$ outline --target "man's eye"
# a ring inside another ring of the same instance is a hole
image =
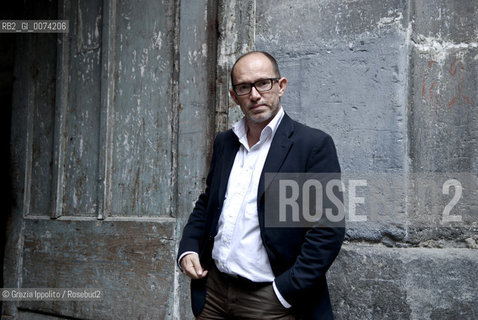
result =
[[[258,80],[260,81],[256,82],[255,86],[259,87],[260,88],[267,87],[269,85],[269,81],[267,80]]]
[[[249,84],[243,84],[238,86],[238,90],[242,91],[246,91],[249,90],[250,86]]]

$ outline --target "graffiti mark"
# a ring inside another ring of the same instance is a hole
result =
[[[460,70],[458,89],[456,95],[448,102],[447,107],[449,108],[458,102],[461,97],[463,97],[465,101],[468,105],[472,105],[472,103],[470,99],[462,93],[462,89],[465,78],[464,79],[465,73],[463,62],[459,61],[457,63],[457,59],[455,58],[450,67],[449,74],[454,77],[457,75],[458,70]]]
[[[441,106],[446,106],[448,109],[457,104],[458,102],[463,101],[468,105],[472,106],[473,102],[468,96],[463,93],[463,86],[465,82],[465,75],[466,73],[464,64],[455,57],[444,76],[441,73],[441,69],[437,61],[433,60],[428,61],[427,68],[424,74],[422,85],[422,99],[427,102],[432,106],[437,108]]]
[[[426,90],[429,74],[430,69],[431,69],[433,64],[438,62],[436,61],[432,60],[428,62],[427,69],[425,72],[423,79],[422,88],[422,99],[426,99]],[[434,98],[433,91],[434,86],[435,88],[436,81],[432,81],[430,85],[430,87],[428,91],[430,100],[431,101],[433,102]]]

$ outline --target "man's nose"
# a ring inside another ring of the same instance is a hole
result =
[[[253,101],[254,100],[260,99],[261,95],[257,89],[254,86],[251,88],[250,97]]]

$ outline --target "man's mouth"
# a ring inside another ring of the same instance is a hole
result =
[[[252,106],[248,109],[252,110],[256,109],[260,107],[264,107],[266,105],[262,104],[257,104]]]

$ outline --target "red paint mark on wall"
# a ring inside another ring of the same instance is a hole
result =
[[[459,61],[455,58],[451,63],[446,73],[440,76],[439,73],[441,69],[436,60],[431,60],[428,62],[426,71],[425,71],[422,83],[422,100],[428,102],[431,106],[436,107],[445,106],[450,108],[461,101],[472,107],[473,103],[469,97],[463,93],[463,86],[465,82],[465,76],[466,72],[465,67],[462,61]]]
[[[462,90],[463,84],[465,80],[464,75],[465,77],[465,71],[463,63],[460,61],[457,62],[457,59],[455,58],[450,67],[450,68],[449,72],[452,77],[455,77],[459,72],[459,82],[457,92],[455,96],[448,102],[447,107],[450,108],[460,100],[460,98],[463,98],[465,102],[469,105],[473,105],[471,101],[467,96],[462,93]]]

